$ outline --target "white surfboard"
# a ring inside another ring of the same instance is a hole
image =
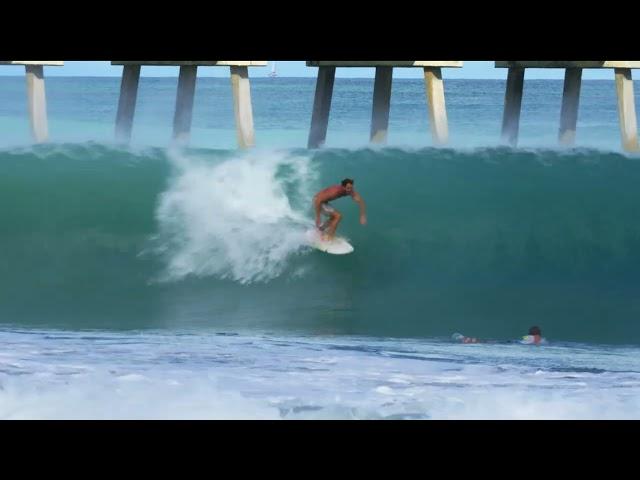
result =
[[[332,240],[328,241],[322,239],[320,232],[314,229],[307,232],[307,237],[308,237],[310,246],[327,253],[339,255],[348,254],[354,251],[354,247],[343,237],[335,236]]]

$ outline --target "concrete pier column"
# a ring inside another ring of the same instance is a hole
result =
[[[444,86],[440,67],[424,67],[425,86],[426,86],[428,101],[430,126],[432,134],[433,142],[438,145],[444,145],[448,140],[448,123],[447,116],[444,93]]]
[[[254,146],[255,140],[253,117],[250,90],[250,84],[248,74],[248,68],[245,66],[230,66],[234,106],[238,146],[241,148],[248,148]]]
[[[582,68],[566,68],[565,73],[559,133],[559,144],[568,146],[573,145],[575,141],[578,114],[579,100],[581,84]]]
[[[25,65],[27,89],[28,105],[31,128],[34,140],[39,143],[44,142],[48,139],[48,129],[45,90],[44,78],[42,65]]]
[[[116,125],[115,132],[116,140],[122,142],[129,142],[131,137],[132,128],[136,102],[141,66],[139,65],[124,65],[121,82],[120,93],[116,118]]]
[[[336,67],[334,66],[319,66],[318,71],[310,131],[308,141],[308,148],[317,148],[325,144],[327,131]]]
[[[502,140],[515,147],[517,145],[521,107],[523,92],[524,77],[525,69],[520,67],[509,67],[505,95],[502,128]]]
[[[615,80],[617,93],[618,109],[621,134],[623,148],[627,151],[640,151],[638,140],[637,120],[635,108],[632,75],[630,68],[615,68]]]
[[[374,86],[372,114],[370,137],[370,142],[379,144],[386,143],[389,117],[393,67],[387,66],[377,66],[376,71]]]
[[[192,120],[192,116],[197,73],[197,65],[182,65],[180,68],[177,93],[173,127],[173,138],[176,143],[183,144],[188,143],[189,139]]]

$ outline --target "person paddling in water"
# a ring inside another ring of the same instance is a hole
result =
[[[319,230],[323,232],[322,238],[325,240],[330,240],[334,238],[338,225],[342,218],[342,214],[327,202],[346,196],[351,196],[354,201],[359,204],[360,210],[360,223],[365,226],[366,222],[365,204],[362,198],[353,188],[354,180],[346,178],[338,185],[334,185],[326,188],[317,193],[313,199],[313,206],[316,216],[316,225]],[[329,217],[325,223],[321,223],[321,213]]]

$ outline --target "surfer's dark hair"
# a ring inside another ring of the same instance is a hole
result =
[[[529,330],[529,335],[541,335],[541,331],[539,327],[537,326],[531,326]]]
[[[341,185],[344,187],[346,187],[347,184],[354,184],[354,180],[349,178],[346,178],[342,180]]]

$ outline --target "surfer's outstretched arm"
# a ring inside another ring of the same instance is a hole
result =
[[[354,192],[352,196],[353,200],[359,205],[360,209],[360,224],[365,225],[367,221],[366,216],[366,210],[365,203],[361,196],[356,192],[354,190]]]

